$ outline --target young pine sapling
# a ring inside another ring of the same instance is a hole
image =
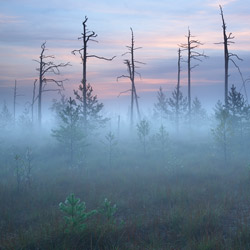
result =
[[[164,163],[166,158],[167,150],[169,143],[169,135],[166,131],[165,127],[162,125],[161,125],[158,131],[154,136],[155,142],[156,143],[161,155],[162,161]]]
[[[117,141],[114,134],[111,132],[109,132],[105,137],[106,140],[105,145],[107,146],[108,150],[108,154],[109,166],[111,167],[112,165],[113,155],[116,144],[117,146]]]
[[[60,127],[57,129],[53,129],[52,132],[52,136],[56,138],[65,148],[69,154],[70,162],[71,166],[73,165],[75,158],[75,154],[79,151],[81,147],[86,146],[84,142],[85,136],[82,129],[81,124],[81,118],[79,113],[80,111],[80,106],[76,105],[76,103],[74,99],[70,98],[66,107],[59,111],[59,114],[61,121]]]
[[[109,201],[106,197],[102,205],[103,206],[99,209],[99,213],[104,215],[108,222],[115,225],[116,221],[114,217],[115,213],[117,212],[117,208],[116,204],[111,205],[111,201]]]
[[[146,149],[147,139],[149,135],[150,130],[150,126],[148,121],[144,119],[140,121],[137,125],[137,133],[140,141],[143,146],[143,152],[145,156],[146,153]]]
[[[232,136],[232,131],[233,133],[232,126],[230,119],[230,115],[228,109],[220,102],[218,102],[216,107],[215,116],[218,123],[216,127],[213,130],[212,128],[212,133],[216,142],[223,150],[225,165],[227,164],[228,160],[228,148],[230,139]]]
[[[76,198],[74,194],[72,192],[66,199],[64,203],[61,202],[59,205],[59,209],[65,214],[65,219],[66,227],[65,231],[68,233],[81,233],[86,227],[86,220],[90,217],[97,213],[97,210],[92,210],[88,212],[86,212],[86,206],[85,202],[81,202],[79,198]]]

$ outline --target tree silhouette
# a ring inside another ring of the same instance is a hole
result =
[[[138,124],[137,122],[137,133],[140,141],[143,147],[143,152],[145,156],[146,154],[147,138],[148,138],[150,130],[150,126],[148,121],[145,119],[141,120]]]
[[[188,43],[180,44],[180,48],[181,46],[182,50],[186,50],[188,54],[187,58],[188,70],[188,107],[189,117],[191,114],[191,73],[192,69],[193,69],[200,65],[199,64],[191,65],[192,61],[193,60],[197,61],[202,62],[202,59],[200,58],[207,58],[209,57],[205,55],[204,52],[201,53],[195,50],[200,46],[205,44],[201,43],[198,39],[192,39],[196,36],[192,36],[189,27],[188,29],[188,35],[186,36],[188,41],[186,42]]]
[[[83,86],[81,84],[79,87],[80,94],[78,91],[74,90],[74,95],[75,93],[76,99],[80,102],[80,106],[81,108],[79,111],[83,118],[85,126],[84,125],[85,128],[94,129],[99,126],[101,126],[105,124],[106,121],[107,123],[108,118],[104,118],[101,114],[101,112],[104,106],[103,103],[99,102],[97,98],[97,95],[93,95],[93,89],[91,85],[87,83],[86,90],[86,101],[81,94],[83,90]],[[83,108],[85,104],[86,104],[86,108]],[[86,118],[85,116],[86,113]]]
[[[225,94],[224,92],[225,100],[225,107],[228,108],[228,88],[229,68],[229,61],[231,61],[238,70],[242,78],[244,89],[245,87],[245,82],[243,79],[242,74],[239,67],[236,63],[234,59],[235,58],[241,61],[243,60],[236,54],[229,52],[229,51],[228,47],[235,42],[231,41],[235,38],[232,34],[232,33],[227,34],[226,30],[227,28],[224,18],[223,10],[221,5],[219,5],[220,9],[220,13],[222,20],[223,38],[223,42],[215,43],[218,44],[223,44],[224,46],[224,88]],[[245,92],[246,94],[246,90],[245,88]]]
[[[224,157],[224,162],[226,166],[228,162],[228,152],[230,143],[232,136],[233,131],[232,129],[232,125],[230,119],[230,115],[227,108],[219,101],[218,101],[215,108],[215,118],[217,122],[217,124],[213,130],[212,128],[212,133],[217,144],[222,148]]]
[[[124,60],[124,64],[127,66],[128,74],[129,75],[122,75],[118,77],[117,78],[118,81],[121,78],[126,78],[130,79],[131,83],[131,89],[128,91],[131,91],[131,97],[130,118],[130,122],[131,128],[133,127],[134,117],[134,101],[136,105],[137,115],[140,121],[141,119],[140,111],[138,101],[138,96],[136,91],[135,82],[135,76],[136,74],[140,76],[141,78],[141,75],[135,70],[139,67],[135,64],[145,64],[145,63],[135,60],[135,56],[134,54],[135,50],[141,49],[143,47],[135,47],[135,42],[134,37],[133,30],[134,29],[130,28],[131,32],[131,46],[125,46],[127,47],[129,51],[123,54],[122,56],[129,54],[130,55],[130,59],[128,59]]]
[[[164,117],[165,119],[169,113],[168,108],[168,100],[165,94],[162,89],[162,87],[160,87],[158,92],[157,93],[157,103],[154,104],[154,112],[156,116],[160,116],[161,124]]]
[[[55,59],[55,56],[51,55],[45,55],[46,47],[46,42],[43,42],[41,46],[40,60],[33,60],[38,63],[39,63],[39,68],[35,69],[39,72],[39,76],[38,97],[38,120],[39,126],[41,126],[42,120],[42,96],[44,92],[48,92],[53,91],[59,92],[64,89],[63,84],[64,80],[57,80],[53,78],[46,76],[50,74],[55,75],[60,75],[60,68],[62,68],[70,65],[70,63],[69,62],[65,63],[61,63],[57,64],[52,61],[46,61],[46,59]],[[56,88],[46,88],[48,84],[49,83],[54,83],[56,86]]]
[[[72,165],[74,161],[74,157],[76,153],[79,148],[79,144],[83,145],[82,141],[85,137],[80,125],[80,121],[79,110],[80,108],[72,98],[70,98],[66,107],[59,111],[59,114],[61,121],[58,129],[53,129],[52,132],[52,136],[54,137],[64,146],[70,157],[70,164]]]
[[[169,110],[171,115],[175,121],[176,123],[176,128],[178,132],[180,119],[183,119],[186,115],[188,106],[188,102],[186,96],[185,98],[180,90],[178,92],[178,87],[176,87],[172,93],[172,98],[171,96],[168,100]]]
[[[243,95],[239,92],[237,91],[235,86],[233,84],[228,94],[228,106],[227,106],[231,121],[234,132],[235,132],[239,131],[241,136],[240,135],[240,139],[242,139],[243,130],[244,125],[248,126],[248,119],[249,115],[250,107],[245,100]]]
[[[201,101],[197,98],[199,97],[195,97],[192,103],[192,105],[191,114],[193,123],[196,127],[200,127],[204,123],[207,116],[206,114],[206,110],[202,107]]]
[[[94,42],[98,42],[94,39],[98,36],[97,35],[94,31],[89,31],[87,28],[87,23],[88,19],[85,15],[85,19],[82,24],[83,26],[83,33],[81,33],[81,37],[77,38],[82,41],[82,48],[78,49],[72,51],[72,54],[76,55],[77,52],[80,56],[82,63],[82,81],[79,88],[80,89],[82,93],[82,97],[83,121],[85,127],[87,127],[87,122],[88,116],[87,109],[87,90],[88,92],[87,85],[87,59],[90,58],[95,58],[108,61],[112,61],[115,57],[109,58],[102,57],[95,55],[89,55],[87,50],[88,46],[88,44],[90,41]]]

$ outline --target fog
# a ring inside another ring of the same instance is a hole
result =
[[[245,207],[248,201],[250,148],[249,105],[233,85],[229,92],[228,108],[220,101],[215,105],[213,110],[206,110],[198,98],[193,99],[190,114],[187,105],[187,99],[179,103],[178,113],[170,100],[171,96],[159,89],[150,108],[141,108],[138,114],[135,109],[131,117],[131,106],[127,105],[127,111],[122,112],[120,107],[115,108],[110,113],[97,98],[93,105],[88,107],[87,120],[83,119],[82,103],[72,98],[56,95],[49,108],[43,108],[41,125],[37,119],[37,113],[35,108],[32,121],[31,110],[28,106],[25,112],[17,112],[15,121],[9,105],[3,104],[0,114],[0,173],[1,219],[0,230],[3,237],[0,242],[1,249],[59,249],[115,249],[160,249],[201,249],[197,245],[205,246],[209,249],[222,249],[226,243],[237,248],[242,240],[242,234],[246,234],[249,220]]]
[[[250,118],[248,65],[249,61],[249,18],[246,7],[236,1],[223,1],[223,7],[209,1],[140,1],[131,3],[108,0],[101,3],[83,1],[53,0],[48,4],[41,0],[39,4],[27,0],[28,7],[15,0],[1,4],[7,14],[0,13],[1,38],[0,103],[0,250],[207,250],[250,249],[250,151]],[[238,42],[227,27],[225,19],[230,21],[228,27],[238,28]],[[97,43],[97,34],[87,25],[96,26],[101,43]],[[81,15],[88,10],[91,21]],[[229,17],[224,19],[224,5]],[[243,15],[235,16],[236,9]],[[135,23],[135,32],[129,25]],[[201,42],[195,35],[202,37]]]

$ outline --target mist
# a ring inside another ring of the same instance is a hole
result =
[[[248,101],[249,91],[249,47],[248,6],[243,10],[239,1],[224,1],[222,6],[212,1],[180,1],[176,3],[129,1],[123,3],[111,1],[84,3],[84,12],[81,1],[51,1],[51,6],[45,8],[42,1],[36,7],[32,1],[25,1],[24,6],[14,0],[0,4],[6,13],[0,13],[0,53],[0,156],[0,250],[47,250],[51,249],[122,250],[161,250],[174,249],[193,250],[250,249],[249,189],[250,185],[250,106]],[[86,11],[90,16],[82,16]],[[38,19],[45,14],[46,19]]]

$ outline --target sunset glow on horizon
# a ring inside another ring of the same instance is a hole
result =
[[[41,44],[46,40],[47,54],[55,56],[57,62],[70,62],[72,66],[62,69],[62,75],[57,79],[68,79],[65,85],[65,94],[73,97],[73,89],[77,89],[81,79],[81,60],[78,55],[72,55],[70,51],[81,48],[82,43],[77,39],[82,31],[82,22],[85,16],[88,16],[87,27],[98,34],[98,43],[90,43],[88,48],[90,54],[108,57],[117,56],[112,62],[89,58],[87,66],[87,79],[102,102],[116,100],[118,94],[131,88],[128,79],[122,79],[118,83],[116,77],[128,73],[123,61],[128,57],[120,55],[126,52],[131,40],[130,26],[134,31],[136,47],[143,47],[136,51],[136,60],[144,62],[138,70],[143,78],[136,78],[137,91],[141,102],[153,101],[160,86],[170,95],[176,86],[177,78],[177,55],[178,45],[187,42],[186,37],[189,26],[192,35],[205,44],[197,49],[210,57],[204,60],[192,71],[192,96],[202,97],[205,105],[212,106],[219,99],[223,99],[223,44],[215,44],[223,41],[219,4],[222,4],[228,33],[232,32],[235,37],[234,42],[230,47],[231,53],[237,53],[244,61],[237,62],[245,78],[250,76],[249,68],[250,58],[250,29],[249,25],[250,15],[250,1],[228,0],[212,0],[170,1],[150,0],[124,1],[104,0],[85,1],[53,0],[49,1],[16,0],[0,1],[0,92],[1,104],[13,97],[14,80],[18,81],[18,91],[26,97],[20,97],[20,103],[24,102],[31,98],[34,79],[38,78],[37,63],[33,60],[39,58]],[[241,88],[242,83],[239,75],[231,63],[229,83]],[[181,81],[182,91],[186,96],[187,75],[186,62],[182,63]],[[124,97],[126,105],[129,105],[129,97]],[[186,52],[182,51],[183,58],[186,59]],[[250,92],[249,85],[246,89]]]

